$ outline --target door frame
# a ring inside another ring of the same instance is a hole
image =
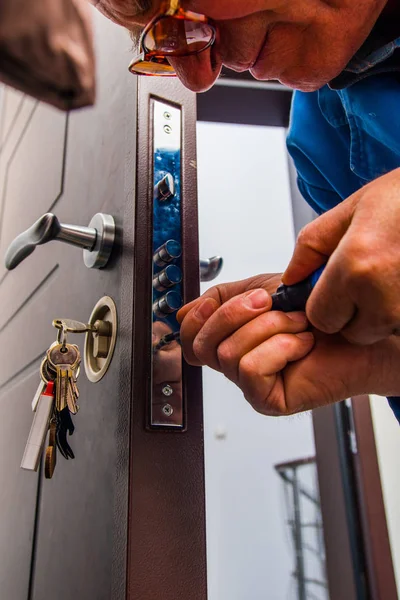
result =
[[[202,390],[201,369],[184,364],[183,368],[186,426],[184,431],[156,431],[148,429],[147,416],[151,393],[152,254],[153,172],[152,99],[158,99],[182,108],[182,204],[183,292],[185,303],[199,296],[199,262],[196,153],[196,96],[181,85],[178,80],[155,78],[138,78],[138,123],[134,268],[133,369],[130,454],[128,552],[128,598],[175,600],[207,600],[205,521],[205,490]]]

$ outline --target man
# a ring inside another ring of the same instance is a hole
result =
[[[271,295],[280,283],[281,275],[261,275],[244,281],[216,286],[180,311],[181,337],[186,359],[192,364],[207,365],[221,372],[237,384],[257,411],[270,415],[290,414],[366,392],[390,396],[400,395],[400,278],[400,242],[398,232],[400,217],[400,29],[397,25],[400,11],[395,0],[228,0],[187,0],[182,7],[210,17],[217,30],[215,43],[196,55],[168,58],[182,82],[193,91],[207,90],[215,81],[223,65],[238,71],[249,70],[257,80],[277,79],[296,90],[288,145],[298,170],[300,191],[321,216],[301,232],[290,264],[282,280],[287,284],[297,283],[327,261],[326,268],[307,303],[307,318],[303,313],[285,314],[271,310]],[[113,20],[136,32],[163,9],[160,0],[93,0]],[[400,418],[400,404],[394,399],[390,402]]]

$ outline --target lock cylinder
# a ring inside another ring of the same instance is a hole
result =
[[[172,239],[167,241],[155,251],[153,258],[154,264],[160,267],[164,267],[180,257],[182,252],[181,244],[177,241]]]
[[[175,265],[168,265],[165,269],[159,272],[154,276],[153,281],[153,286],[155,290],[159,291],[163,291],[174,286],[178,284],[182,281],[182,273],[180,268]]]
[[[153,303],[153,312],[155,316],[161,319],[165,318],[172,314],[176,312],[182,307],[183,303],[180,294],[174,291],[171,291],[159,298]]]

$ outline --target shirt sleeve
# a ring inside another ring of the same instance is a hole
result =
[[[389,404],[393,411],[400,425],[400,397],[389,397],[388,400]]]
[[[31,2],[25,2],[13,0],[1,0],[0,5],[0,46],[1,50],[0,73],[0,81],[38,99],[63,110],[67,110],[93,105],[95,101],[95,61],[90,8],[88,4],[79,0],[38,0]]]

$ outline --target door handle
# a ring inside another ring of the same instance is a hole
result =
[[[89,268],[103,268],[107,263],[112,250],[115,238],[115,222],[111,215],[96,213],[87,227],[61,224],[56,216],[51,213],[46,213],[41,217],[28,229],[16,237],[10,245],[5,255],[5,265],[9,271],[16,267],[35,250],[36,246],[41,245],[53,240],[57,240],[83,249],[84,264]]]
[[[208,259],[200,259],[200,281],[205,282],[211,281],[217,278],[221,271],[223,267],[223,257],[216,256]]]

